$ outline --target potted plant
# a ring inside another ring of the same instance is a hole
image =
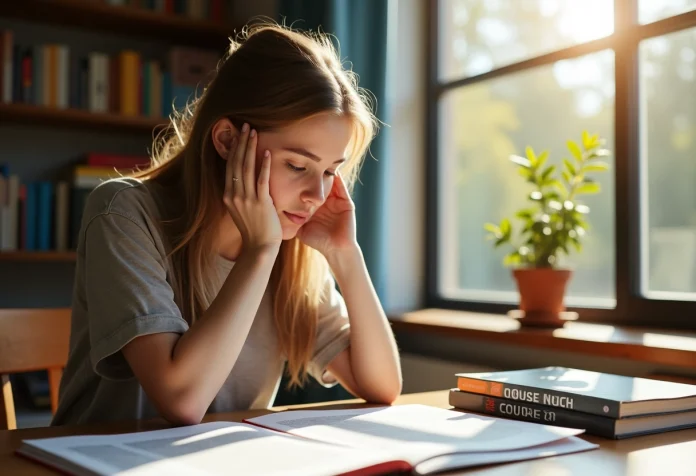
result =
[[[600,185],[592,178],[593,174],[609,170],[609,165],[605,160],[612,154],[602,146],[606,141],[583,130],[581,145],[572,140],[567,141],[567,146],[572,158],[563,158],[560,175],[555,165],[547,165],[548,151],[538,154],[530,147],[526,147],[526,157],[514,155],[509,158],[517,167],[522,178],[534,187],[528,196],[528,204],[514,215],[521,223],[520,232],[515,236],[511,221],[505,217],[499,224],[486,223],[484,227],[496,247],[511,245],[513,250],[505,256],[504,264],[513,267],[513,273],[520,296],[520,308],[516,315],[523,325],[551,327],[561,327],[566,320],[564,302],[566,286],[573,271],[561,265],[561,254],[570,255],[571,250],[581,251],[583,238],[588,229],[587,216],[591,209],[579,201],[582,195],[599,193]]]

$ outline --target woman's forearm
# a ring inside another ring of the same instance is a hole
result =
[[[188,403],[184,406],[190,414],[203,416],[230,373],[242,349],[268,284],[271,273],[278,251],[276,247],[241,254],[213,302],[204,313],[178,341],[174,349],[172,359],[172,380],[180,392],[181,398]]]
[[[361,398],[371,401],[390,403],[402,392],[402,378],[398,350],[388,321],[371,282],[361,251],[358,247],[340,256],[330,258],[329,263],[333,271],[347,307],[351,327],[350,342],[350,360],[353,377],[358,387],[356,390]]]

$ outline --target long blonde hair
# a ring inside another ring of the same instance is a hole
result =
[[[341,173],[350,191],[356,179],[363,159],[377,128],[377,121],[371,110],[371,95],[357,85],[357,77],[350,69],[344,69],[329,36],[317,33],[301,33],[283,26],[265,23],[245,28],[237,39],[230,39],[229,50],[218,64],[213,78],[199,97],[192,99],[185,109],[172,116],[171,124],[155,139],[151,167],[133,174],[163,190],[169,215],[163,217],[163,229],[170,242],[171,277],[176,301],[187,321],[191,323],[205,311],[215,297],[214,248],[216,225],[226,212],[222,199],[225,162],[217,153],[211,138],[212,127],[220,118],[228,118],[239,128],[245,121],[261,133],[288,125],[316,114],[327,112],[349,118],[353,124],[353,133],[348,148],[348,159],[341,167]],[[287,369],[291,386],[303,385],[314,347],[319,305],[326,298],[321,294],[329,272],[325,258],[295,238],[283,242],[269,284],[274,292],[274,318],[281,352],[287,359]]]

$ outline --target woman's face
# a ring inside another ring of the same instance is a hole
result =
[[[346,158],[345,154],[352,132],[350,119],[329,114],[320,114],[283,128],[259,134],[257,149],[257,174],[265,151],[269,150],[271,154],[271,165],[269,190],[279,217],[285,240],[293,238],[301,226],[308,221],[316,210],[323,205],[333,186],[334,175]]]

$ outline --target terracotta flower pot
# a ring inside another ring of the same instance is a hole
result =
[[[531,268],[527,269],[513,269],[513,275],[516,281],[520,297],[520,312],[517,316],[523,326],[546,327],[562,327],[565,322],[574,318],[565,313],[564,298],[567,284],[572,274],[572,270],[545,268]]]

